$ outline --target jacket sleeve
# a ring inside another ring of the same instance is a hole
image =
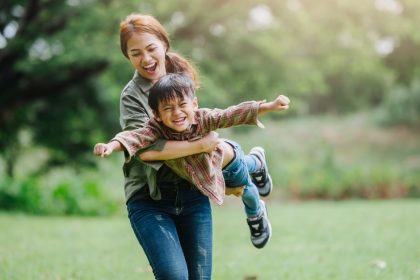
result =
[[[120,101],[120,124],[123,131],[131,131],[144,128],[148,124],[149,120],[153,115],[151,110],[146,109],[148,105],[146,100],[138,97],[138,90],[136,90],[132,84],[128,84],[124,89],[121,94]],[[166,143],[166,140],[162,138],[158,138],[153,144],[151,144],[144,149],[143,152],[149,150],[162,151]],[[156,161],[152,162],[143,162],[146,164],[153,167],[153,168],[158,169],[163,165],[163,161]],[[134,154],[130,154],[127,149],[124,154],[126,161],[131,159]]]

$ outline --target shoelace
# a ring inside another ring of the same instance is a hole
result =
[[[252,178],[254,183],[257,187],[264,187],[267,180],[266,169],[265,171],[264,165],[260,170],[252,174]]]
[[[261,230],[263,227],[262,222],[263,224],[262,217],[261,217],[254,221],[249,221],[249,225],[252,237],[253,236],[257,236],[257,237],[261,235],[262,234]],[[256,227],[253,225],[257,225]]]

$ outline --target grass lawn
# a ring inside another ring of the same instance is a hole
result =
[[[234,280],[252,276],[263,279],[420,279],[420,226],[418,215],[420,208],[420,200],[368,201],[284,203],[277,200],[268,200],[268,208],[273,228],[273,236],[267,247],[261,250],[254,249],[250,243],[247,228],[240,204],[233,198],[229,198],[225,206],[214,208],[214,253],[213,279]],[[0,279],[12,279],[21,280],[32,279],[153,279],[152,273],[143,254],[136,241],[125,216],[118,216],[101,218],[71,217],[41,217],[16,214],[0,213]]]

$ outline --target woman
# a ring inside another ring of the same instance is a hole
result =
[[[129,217],[133,230],[145,253],[153,270],[156,279],[211,279],[212,259],[212,220],[209,199],[199,192],[197,188],[176,175],[165,165],[155,162],[159,160],[167,160],[204,152],[212,152],[220,142],[214,132],[196,141],[169,141],[159,140],[141,152],[141,160],[154,161],[154,164],[147,164],[133,159],[123,167],[125,178],[125,190]],[[129,15],[120,25],[120,36],[121,50],[136,70],[133,78],[126,86],[121,94],[120,107],[120,119],[123,130],[131,130],[143,127],[153,114],[148,104],[149,90],[156,81],[167,73],[182,73],[188,75],[198,85],[197,72],[189,62],[178,54],[169,52],[170,44],[167,32],[157,20],[149,15]],[[260,167],[254,170],[248,166],[253,182],[257,185],[259,194],[266,197],[271,191],[273,185],[266,166],[264,151],[260,148],[254,161],[259,161],[252,165]]]
[[[156,279],[211,279],[212,259],[212,219],[209,199],[203,195],[191,184],[180,178],[167,167],[156,161],[176,158],[203,152],[211,152],[217,145],[219,141],[216,134],[211,134],[201,139],[193,142],[183,141],[159,141],[142,154],[142,159],[155,161],[151,164],[146,164],[136,160],[132,160],[123,167],[125,178],[125,190],[128,214],[133,230],[149,261]],[[198,85],[197,74],[194,68],[188,61],[177,54],[169,52],[170,46],[168,35],[163,27],[155,18],[145,15],[134,14],[127,17],[120,25],[120,37],[121,49],[124,55],[131,63],[136,70],[134,76],[122,91],[120,103],[120,122],[123,130],[131,130],[142,127],[153,114],[147,102],[149,90],[156,81],[168,72],[182,72],[189,75]]]

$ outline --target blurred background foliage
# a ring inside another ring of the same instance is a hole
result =
[[[129,13],[151,14],[161,21],[170,33],[173,49],[189,58],[198,66],[201,77],[201,87],[198,93],[201,107],[223,107],[249,99],[271,99],[281,92],[291,97],[293,105],[286,114],[268,116],[265,132],[247,128],[237,128],[224,132],[248,148],[256,144],[264,145],[268,151],[272,173],[278,190],[288,198],[377,198],[419,196],[420,146],[419,140],[420,108],[420,32],[420,2],[415,0],[374,0],[370,1],[330,0],[311,1],[307,0],[261,1],[252,0],[142,1],[90,0],[7,0],[0,3],[0,208],[20,210],[36,213],[77,214],[106,214],[114,212],[122,197],[121,158],[114,157],[102,163],[91,155],[92,146],[99,141],[105,141],[119,131],[118,116],[119,94],[134,71],[119,49],[119,22]],[[302,136],[302,129],[311,132]]]

